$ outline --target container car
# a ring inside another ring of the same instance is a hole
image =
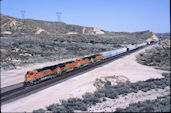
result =
[[[146,46],[148,44],[144,42],[144,43],[137,44],[138,49],[140,47]]]
[[[136,49],[137,47],[137,45],[128,45],[127,49],[128,47],[128,51],[131,51]]]

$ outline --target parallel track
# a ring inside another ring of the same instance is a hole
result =
[[[143,47],[142,47],[135,49],[135,50],[123,53],[109,58],[101,61],[99,62],[97,62],[91,65],[89,65],[85,67],[78,69],[72,71],[67,73],[62,73],[62,75],[57,77],[53,79],[48,80],[32,86],[30,87],[26,87],[24,86],[24,82],[20,83],[10,86],[3,88],[1,88],[1,104],[4,104],[12,101],[18,99],[16,98],[21,98],[22,95],[25,95],[29,93],[37,90],[41,90],[41,89],[49,87],[54,83],[56,83],[56,82],[66,78],[70,76],[72,76],[80,73],[83,72],[91,70],[96,67],[103,64],[108,63],[113,60],[115,60],[121,57],[131,53],[141,48],[145,48]],[[145,46],[146,47],[149,45]],[[150,45],[152,45],[151,43]]]

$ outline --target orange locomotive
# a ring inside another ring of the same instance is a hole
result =
[[[45,80],[54,78],[55,77],[59,76],[64,72],[68,72],[73,70],[77,68],[81,68],[89,65],[95,62],[97,62],[101,60],[102,60],[103,57],[102,54],[99,54],[91,56],[78,59],[76,59],[76,60],[63,63],[62,63],[55,65],[46,67],[39,69],[34,70],[32,71],[28,71],[25,76],[25,85],[28,86],[36,84]]]

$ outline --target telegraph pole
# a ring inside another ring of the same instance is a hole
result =
[[[60,22],[61,21],[61,17],[62,13],[60,12],[56,12],[57,18],[57,22]]]

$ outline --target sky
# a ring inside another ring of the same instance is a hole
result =
[[[2,0],[1,5],[1,13],[6,15],[15,17],[22,18],[21,10],[25,10],[25,18],[36,19],[40,20],[53,21],[58,21],[57,17],[56,12],[61,12],[61,21],[70,24],[74,24],[83,26],[94,27],[105,30],[115,32],[132,32],[149,30],[153,32],[158,33],[170,32],[170,0]]]

